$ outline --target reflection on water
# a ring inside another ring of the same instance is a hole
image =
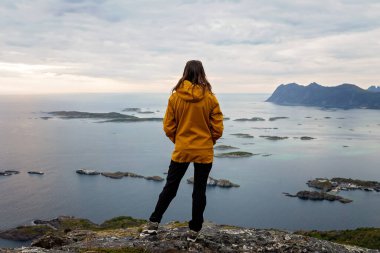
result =
[[[0,96],[0,171],[9,169],[20,170],[21,174],[0,178],[0,229],[28,223],[34,219],[49,219],[61,215],[72,215],[89,218],[95,222],[101,222],[117,215],[129,215],[139,218],[149,217],[164,183],[130,178],[115,180],[99,176],[92,177],[76,175],[75,170],[81,168],[90,168],[102,171],[129,171],[144,175],[158,175],[164,177],[163,172],[167,171],[173,146],[165,136],[160,122],[116,123],[95,123],[96,119],[80,119],[66,120],[55,118],[45,120],[40,118],[46,111],[63,110],[73,110],[95,112],[118,112],[127,107],[137,107],[156,112],[148,115],[134,113],[141,117],[162,117],[167,103],[167,94],[77,94],[79,95]],[[380,123],[379,110],[325,110],[301,106],[285,107],[263,102],[269,94],[220,94],[218,98],[225,116],[232,118],[225,121],[225,134],[218,143],[238,147],[243,151],[273,155],[238,159],[215,158],[211,176],[218,178],[227,178],[241,187],[232,189],[208,188],[205,219],[220,223],[254,227],[271,227],[291,230],[300,229],[337,229],[370,226],[380,226],[380,194],[356,191],[340,193],[345,197],[353,199],[353,203],[345,205],[337,202],[314,202],[285,197],[282,192],[295,192],[306,189],[306,181],[315,177],[347,177],[380,181],[379,160]],[[192,186],[183,181],[178,193],[162,220],[190,220]],[[237,122],[235,118],[263,117],[267,121],[251,122]],[[259,137],[261,135],[288,136],[286,140],[272,141]],[[253,135],[253,139],[236,138],[233,133],[245,133]],[[28,170],[41,170],[46,173],[42,176],[26,174]],[[194,169],[190,165],[184,179],[191,177]],[[268,117],[286,116],[290,118],[268,121]],[[310,136],[317,139],[304,141],[297,138],[303,136]],[[4,241],[0,241],[0,245],[5,245]]]

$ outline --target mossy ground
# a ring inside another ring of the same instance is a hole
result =
[[[321,231],[315,231],[317,230],[309,231],[298,231],[295,233],[299,234],[314,237],[318,239],[321,239],[343,244],[354,245],[367,248],[374,249],[380,249],[380,228],[360,228],[353,230],[343,230]]]
[[[62,230],[69,229],[74,230],[78,229],[93,230],[98,228],[99,227],[98,225],[93,223],[89,220],[88,219],[72,218],[66,218],[68,219],[64,219],[60,222],[60,226],[59,229]]]
[[[101,224],[100,227],[104,229],[112,229],[123,228],[136,227],[141,225],[147,222],[146,220],[142,219],[136,219],[129,216],[119,216],[106,221]]]
[[[31,238],[33,238],[37,237],[42,234],[46,234],[52,232],[53,230],[53,229],[47,226],[43,225],[36,225],[34,226],[21,226],[17,227],[17,231],[20,235],[21,234],[25,235],[25,239],[28,240]]]

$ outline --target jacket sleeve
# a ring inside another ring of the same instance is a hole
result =
[[[165,115],[163,121],[163,129],[167,137],[174,143],[175,143],[175,136],[177,128],[177,126],[174,114],[173,106],[170,101],[170,99],[169,98],[168,104]]]
[[[222,136],[224,128],[223,123],[223,115],[219,105],[219,103],[215,96],[214,99],[214,105],[210,115],[211,133],[214,145],[218,139]]]

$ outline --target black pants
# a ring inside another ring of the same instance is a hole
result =
[[[192,197],[192,218],[189,223],[189,228],[192,230],[197,231],[201,230],[203,222],[204,222],[203,215],[206,205],[206,192],[207,180],[212,167],[212,163],[204,164],[198,163],[194,163],[194,181]],[[155,222],[161,222],[162,217],[169,205],[176,195],[180,182],[186,171],[190,163],[179,163],[171,160],[165,186],[159,196],[159,198],[154,211],[151,215],[149,220]]]

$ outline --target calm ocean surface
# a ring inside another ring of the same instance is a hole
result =
[[[122,108],[135,107],[155,111],[155,114],[135,114],[142,117],[163,117],[167,103],[168,94],[76,94],[65,95],[0,96],[0,170],[20,170],[20,174],[0,178],[0,230],[29,223],[34,219],[50,219],[60,215],[71,215],[87,218],[98,223],[115,216],[126,215],[147,219],[152,211],[164,183],[131,178],[117,180],[99,176],[80,176],[74,172],[80,168],[89,168],[101,171],[129,171],[145,175],[166,176],[162,173],[167,171],[173,146],[162,131],[162,122],[98,123],[93,119],[40,119],[47,111],[72,110],[95,112],[121,112]],[[294,193],[308,189],[305,181],[318,177],[345,177],[380,181],[380,111],[360,109],[350,110],[326,110],[301,106],[285,107],[263,102],[270,94],[218,94],[218,98],[224,115],[232,119],[225,121],[224,137],[217,143],[239,147],[241,151],[270,154],[266,157],[258,156],[237,159],[215,158],[211,176],[217,178],[226,178],[242,186],[229,189],[208,187],[205,219],[218,223],[261,228],[276,228],[289,230],[306,229],[340,229],[370,226],[380,227],[380,193],[359,191],[343,192],[339,194],[353,200],[351,204],[323,201],[319,202],[305,201],[284,196],[282,192]],[[190,165],[176,197],[165,214],[162,222],[173,220],[189,220],[191,216],[191,200],[192,186],[185,181],[193,174],[193,166]],[[241,117],[264,117],[266,122],[240,122],[232,120]],[[258,135],[270,135],[289,136],[288,140],[272,141],[264,139]],[[233,133],[248,133],[254,135],[254,139],[237,138]],[[42,176],[26,174],[28,170],[41,170],[46,173]],[[314,136],[316,140],[304,141],[292,137]],[[269,122],[268,117],[285,116],[290,118]],[[255,127],[276,127],[279,129],[255,129]],[[0,246],[9,245],[8,241],[0,241]]]

